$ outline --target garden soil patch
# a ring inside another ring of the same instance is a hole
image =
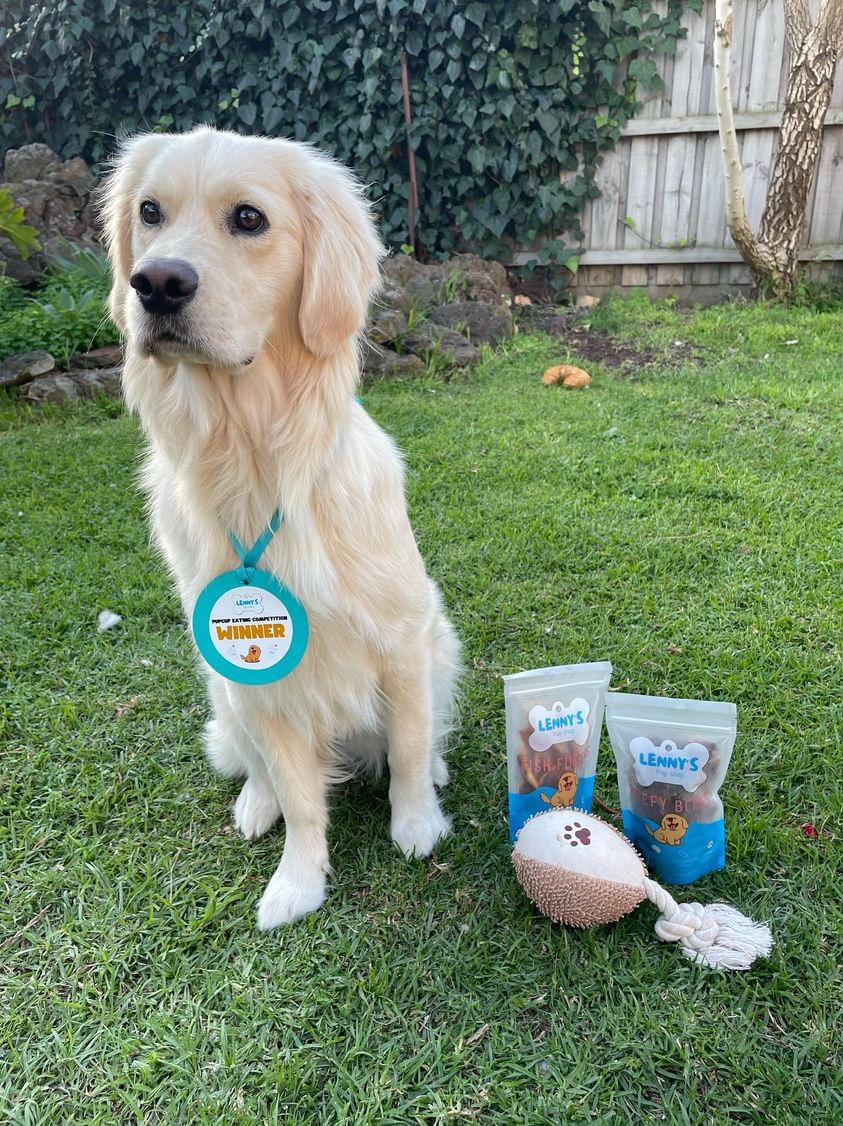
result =
[[[520,308],[517,317],[519,329],[523,332],[544,332],[560,340],[575,356],[608,369],[624,369],[647,366],[658,362],[659,357],[650,350],[619,339],[608,333],[591,329],[588,319],[589,311],[570,311],[551,305],[533,305]]]

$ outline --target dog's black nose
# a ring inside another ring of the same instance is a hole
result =
[[[136,291],[145,310],[153,314],[175,313],[192,299],[198,287],[198,275],[192,266],[186,261],[174,258],[148,260],[130,278],[130,284]]]

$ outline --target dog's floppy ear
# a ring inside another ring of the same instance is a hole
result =
[[[302,339],[310,352],[323,358],[331,355],[364,327],[370,300],[378,284],[380,260],[384,253],[359,184],[348,170],[332,161],[319,158],[319,166],[302,199],[304,232],[302,291],[298,319]]]
[[[131,226],[135,189],[150,160],[167,145],[169,138],[161,134],[144,134],[123,142],[112,162],[112,169],[101,190],[99,198],[99,212],[103,229],[103,236],[112,269],[112,287],[109,299],[109,311],[112,319],[121,330],[125,331],[124,309],[132,263]]]

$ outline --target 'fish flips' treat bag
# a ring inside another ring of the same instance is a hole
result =
[[[522,825],[534,814],[552,808],[561,809],[572,806],[585,811],[591,810],[605,696],[612,668],[610,662],[596,662],[527,671],[504,677],[509,801],[510,835],[513,842]]]
[[[607,729],[616,757],[624,833],[659,877],[669,883],[687,884],[725,866],[725,820],[719,792],[730,760],[736,736],[736,707],[733,703],[687,700],[608,692],[606,706]]]

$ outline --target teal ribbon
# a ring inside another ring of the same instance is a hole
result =
[[[272,515],[267,526],[250,549],[246,549],[237,536],[230,529],[227,534],[233,548],[242,562],[236,573],[243,584],[247,585],[251,583],[258,561],[266,548],[280,527],[283,517],[281,510],[277,508]]]

